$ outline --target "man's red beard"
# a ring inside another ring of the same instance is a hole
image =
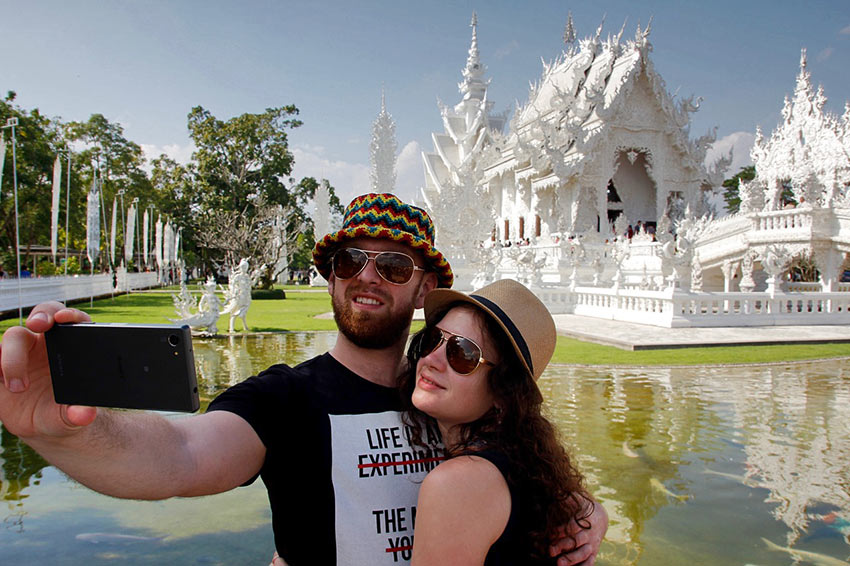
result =
[[[412,304],[400,312],[394,308],[392,297],[386,295],[370,289],[370,293],[379,295],[388,311],[379,314],[354,310],[352,306],[353,299],[359,290],[350,285],[346,290],[344,297],[340,301],[335,294],[332,299],[334,318],[339,329],[348,340],[360,347],[370,349],[382,349],[392,346],[405,339],[413,316],[414,308]]]

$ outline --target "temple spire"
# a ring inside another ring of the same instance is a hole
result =
[[[385,92],[382,87],[381,102],[381,110],[373,125],[372,136],[370,144],[371,178],[372,190],[378,193],[393,192],[396,180],[396,173],[395,169],[397,144],[395,136],[395,124],[391,116],[387,111],[386,106]]]
[[[480,61],[477,36],[477,15],[473,11],[470,27],[472,27],[472,34],[471,45],[469,49],[466,65],[462,72],[464,79],[458,86],[464,100],[472,98],[483,100],[486,91],[487,83],[483,78],[486,68]]]

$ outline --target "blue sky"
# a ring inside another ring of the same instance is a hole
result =
[[[388,109],[396,123],[399,152],[397,193],[412,198],[423,183],[420,151],[431,149],[430,132],[442,130],[436,99],[452,105],[460,99],[457,90],[470,41],[469,17],[477,11],[480,53],[492,81],[488,95],[499,112],[527,99],[529,83],[541,77],[541,58],[550,61],[563,51],[562,34],[570,10],[580,38],[593,34],[605,16],[603,35],[616,34],[626,20],[626,38],[652,17],[653,60],[671,92],[705,99],[691,126],[694,138],[716,125],[721,146],[747,146],[758,124],[767,134],[777,125],[784,96],[793,92],[802,48],[806,47],[813,82],[824,86],[830,112],[841,113],[850,97],[850,0],[677,2],[661,0],[570,3],[561,1],[315,1],[311,2],[194,0],[78,1],[0,0],[3,34],[0,91],[16,90],[18,105],[67,120],[84,120],[96,112],[124,126],[126,136],[153,154],[166,152],[184,161],[191,153],[185,118],[192,106],[202,105],[220,119],[295,103],[305,124],[290,133],[290,144],[296,156],[296,176],[328,177],[344,201],[369,188],[369,139],[384,85]],[[736,166],[748,157],[739,149]]]

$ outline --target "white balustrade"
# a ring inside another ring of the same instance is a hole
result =
[[[769,293],[765,292],[749,293],[689,293],[669,290],[657,291],[584,287],[577,287],[575,291],[547,288],[534,290],[553,314],[569,313],[606,319],[640,323],[670,328],[679,327],[756,326],[850,324],[850,292]]]

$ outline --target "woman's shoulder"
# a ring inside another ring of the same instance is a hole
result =
[[[441,463],[427,475],[421,488],[427,492],[433,492],[442,497],[458,494],[463,494],[465,498],[479,494],[491,498],[501,492],[509,497],[508,486],[501,470],[489,459],[479,456],[470,454],[453,457]]]
[[[448,558],[455,563],[483,563],[490,548],[506,529],[511,512],[511,496],[506,482],[500,471],[488,460],[475,456],[458,456],[445,461],[428,473],[420,489],[417,507],[416,532],[416,542],[414,550],[414,564],[446,563]]]

